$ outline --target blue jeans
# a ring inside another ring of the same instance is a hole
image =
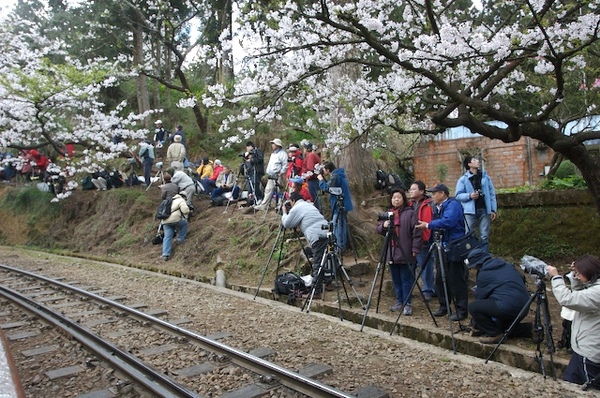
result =
[[[171,255],[172,243],[174,235],[176,231],[178,232],[177,243],[183,243],[186,237],[188,228],[188,224],[187,220],[182,218],[179,222],[172,224],[164,224],[163,226],[164,234],[162,248],[162,256],[166,256],[168,257]]]
[[[392,279],[394,286],[397,302],[406,305],[411,304],[412,301],[411,288],[414,282],[414,276],[412,266],[408,264],[390,264],[389,266]]]
[[[334,228],[334,234],[336,238],[336,245],[342,253],[346,249],[347,243],[347,218],[345,214],[341,215],[337,210],[333,214],[332,221]]]
[[[422,248],[420,252],[416,257],[417,263],[422,270],[421,277],[423,284],[423,292],[433,294],[435,293],[434,277],[435,273],[434,264],[434,258],[433,253],[429,257],[427,264],[423,264],[428,254],[430,247],[430,242],[424,242]]]
[[[475,231],[475,225],[477,222],[479,229],[479,238],[481,249],[487,252],[489,245],[489,236],[491,220],[490,216],[487,212],[485,208],[480,208],[476,210],[476,214],[465,214],[466,219],[469,231]]]

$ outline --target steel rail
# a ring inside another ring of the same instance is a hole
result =
[[[164,397],[200,397],[196,393],[179,384],[175,381],[150,367],[133,356],[96,335],[84,327],[57,313],[49,308],[34,301],[7,287],[0,285],[0,295],[14,302],[54,326],[63,330],[89,349],[115,367],[121,370],[150,391]]]
[[[186,336],[207,351],[209,351],[228,356],[231,361],[258,374],[274,376],[280,384],[311,397],[320,398],[355,398],[355,396],[329,386],[263,359],[242,351],[169,323],[163,320],[111,300],[50,278],[23,270],[0,264],[0,268],[19,273],[32,277],[91,298],[95,300],[117,308],[139,318],[155,324],[168,331]]]

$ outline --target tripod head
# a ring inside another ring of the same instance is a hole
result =
[[[442,243],[443,237],[445,234],[445,229],[435,229],[434,228],[433,233],[434,242],[440,244]]]

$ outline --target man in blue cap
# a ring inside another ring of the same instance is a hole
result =
[[[476,300],[469,304],[468,309],[472,317],[472,324],[479,330],[473,335],[482,335],[480,342],[486,344],[497,344],[502,339],[504,331],[508,329],[527,303],[530,297],[525,285],[523,275],[516,269],[514,265],[499,258],[493,257],[484,250],[478,248],[469,253],[466,261],[468,268],[477,270],[475,295]],[[522,335],[531,331],[531,324],[521,324],[514,327],[512,335]]]
[[[433,209],[433,218],[429,223],[422,220],[414,227],[423,229],[431,229],[433,238],[439,236],[443,245],[460,238],[465,235],[465,226],[462,206],[453,198],[449,197],[449,188],[444,184],[440,183],[426,190],[432,193]],[[446,286],[450,302],[446,303],[445,291],[441,272],[442,264],[436,264],[436,288],[440,308],[432,314],[437,317],[448,315],[453,298],[456,305],[456,313],[451,314],[449,318],[452,321],[460,321],[466,319],[468,315],[468,287],[465,269],[463,261],[450,250],[446,256]]]

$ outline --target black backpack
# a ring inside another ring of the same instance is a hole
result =
[[[287,272],[277,276],[275,280],[275,285],[272,291],[277,294],[282,295],[288,295],[287,304],[294,304],[296,298],[300,298],[303,293],[307,293],[308,289],[303,281],[299,275],[293,272]]]
[[[394,188],[406,190],[405,186],[398,174],[394,173],[388,173],[382,170],[376,170],[376,181],[374,185],[376,190],[381,190],[382,196],[385,189],[389,195]]]
[[[159,204],[156,214],[156,218],[160,220],[168,219],[170,217],[172,204],[173,201],[171,197],[169,197],[165,199]]]

